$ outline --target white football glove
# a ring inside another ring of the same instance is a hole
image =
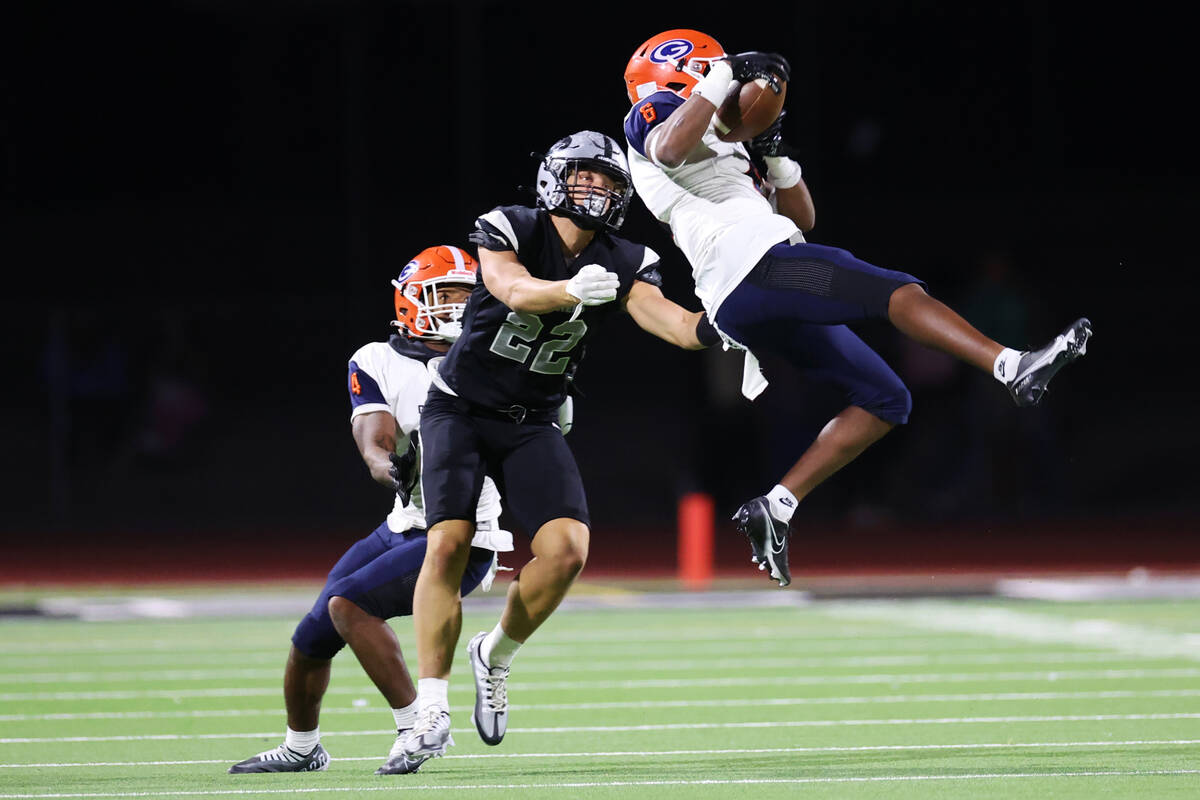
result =
[[[617,274],[608,271],[603,267],[597,264],[590,264],[581,268],[575,276],[568,280],[565,289],[568,294],[578,299],[581,304],[587,306],[599,305],[616,299],[619,285],[619,279]]]

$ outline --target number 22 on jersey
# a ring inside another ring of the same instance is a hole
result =
[[[587,329],[586,323],[579,318],[558,324],[550,330],[550,335],[563,338],[549,339],[540,346],[528,367],[531,372],[550,375],[563,373],[570,361],[569,353],[583,337]],[[543,323],[539,316],[533,314],[510,312],[498,331],[490,347],[491,352],[522,364],[526,362],[533,350],[529,344],[521,344],[516,342],[534,343],[542,331]]]

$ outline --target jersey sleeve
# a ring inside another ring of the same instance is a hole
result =
[[[392,406],[385,392],[386,379],[384,365],[379,357],[379,348],[367,345],[358,349],[348,361],[347,384],[351,407],[351,419],[361,414],[379,411],[392,412]]]
[[[527,239],[535,225],[536,213],[534,209],[515,207],[498,207],[477,218],[474,231],[468,237],[471,242],[479,247],[494,251],[512,251],[519,254],[522,245]]]
[[[377,381],[354,360],[350,360],[348,367],[348,385],[351,407],[351,418],[363,413],[378,411],[390,411],[390,407],[387,402]]]
[[[650,132],[661,123],[676,109],[684,103],[684,99],[672,92],[663,90],[655,93],[641,100],[631,109],[624,122],[625,136],[630,146],[641,155],[650,158],[645,149],[645,142]]]
[[[660,259],[657,253],[649,247],[644,247],[644,255],[641,264],[635,272],[635,279],[648,283],[657,287],[661,288],[663,283],[659,267]]]

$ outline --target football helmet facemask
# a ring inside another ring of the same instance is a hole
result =
[[[439,303],[438,290],[449,286],[459,286],[471,290],[477,281],[477,263],[468,253],[455,246],[435,246],[424,250],[407,263],[398,276],[392,280],[396,318],[391,324],[399,328],[402,334],[417,339],[455,341],[462,332],[461,318],[467,303],[463,302]]]
[[[696,84],[707,74],[712,62],[727,57],[724,49],[713,37],[698,31],[687,29],[674,29],[655,35],[638,47],[628,62],[624,75],[627,93],[632,104],[659,90],[670,90],[686,99]]]
[[[581,131],[565,137],[554,144],[541,160],[535,185],[539,205],[552,213],[566,215],[584,229],[595,230],[606,227],[614,231],[620,228],[634,193],[627,160],[616,141],[606,135],[592,131]],[[582,170],[601,172],[614,182],[612,190],[598,185],[578,184],[575,177]]]

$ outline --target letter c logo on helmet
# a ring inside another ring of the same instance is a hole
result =
[[[671,39],[655,47],[649,54],[650,60],[655,63],[668,63],[675,64],[694,50],[694,45],[686,39]]]

